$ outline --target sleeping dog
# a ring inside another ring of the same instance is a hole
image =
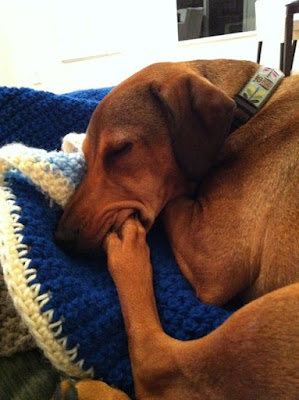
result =
[[[140,71],[112,90],[99,105],[91,118],[83,148],[87,164],[87,174],[70,201],[59,224],[57,238],[64,243],[83,250],[101,247],[107,252],[109,270],[117,287],[128,338],[136,398],[157,400],[198,399],[286,400],[299,399],[299,292],[298,279],[299,251],[298,234],[299,218],[298,197],[299,75],[283,79],[268,101],[261,107],[256,106],[280,72],[268,69],[260,72],[258,64],[244,61],[221,60],[201,61],[155,64]],[[200,340],[181,342],[166,335],[161,327],[154,297],[149,250],[146,243],[146,233],[151,227],[158,215],[162,218],[169,241],[179,266],[201,301],[221,305],[239,294],[246,304],[215,331]],[[125,394],[102,383],[90,380],[78,382],[76,386],[64,381],[58,398],[64,398],[72,391],[80,399],[127,399]]]

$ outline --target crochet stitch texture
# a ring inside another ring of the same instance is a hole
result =
[[[0,149],[0,171],[2,178],[0,193],[1,215],[1,260],[5,282],[17,310],[39,346],[56,367],[73,376],[91,376],[104,379],[108,384],[114,384],[132,396],[133,386],[125,332],[116,290],[107,270],[105,256],[94,259],[68,255],[54,244],[53,233],[66,202],[84,174],[85,168],[83,156],[80,152],[67,154],[58,150],[61,145],[61,140],[69,131],[84,132],[95,107],[110,89],[105,89],[77,92],[66,95],[57,95],[25,89],[0,88],[0,145],[14,142],[21,143],[9,145]],[[174,259],[161,226],[156,224],[148,236],[153,268],[155,293],[162,324],[167,333],[179,339],[188,340],[202,337],[220,325],[231,313],[225,309],[200,303],[191,287],[182,275]]]
[[[1,266],[0,267],[0,357],[8,357],[18,352],[29,350],[35,347],[35,344],[32,336],[29,332],[25,324],[21,320],[14,307],[12,300],[9,298],[6,287]]]

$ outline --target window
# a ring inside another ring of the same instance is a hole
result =
[[[178,35],[179,41],[219,35],[255,30],[255,0],[177,0]]]

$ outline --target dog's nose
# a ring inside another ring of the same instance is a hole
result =
[[[58,227],[54,235],[55,241],[58,245],[68,250],[74,250],[76,249],[76,245],[79,234],[79,229],[74,229],[66,227]]]

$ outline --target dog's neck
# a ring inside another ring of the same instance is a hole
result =
[[[231,133],[247,122],[256,111],[254,106],[248,103],[238,95],[243,91],[245,86],[256,73],[259,69],[259,66],[254,63],[243,61],[235,61],[233,60],[219,72],[219,63],[217,59],[216,61],[212,62],[210,67],[205,70],[206,77],[215,85],[228,94],[228,95],[236,100],[236,109],[235,109],[231,126],[229,133]]]
[[[231,133],[243,125],[264,106],[271,97],[284,77],[283,73],[277,69],[264,67],[254,63],[246,61],[236,61],[232,60],[222,64],[222,60],[215,60],[207,62],[203,61],[196,65],[197,72],[198,72],[216,86],[218,87],[231,97],[235,99],[237,107],[236,108],[230,132]]]
[[[196,62],[189,62],[189,67],[199,74],[207,79],[222,90],[232,98],[235,98],[242,90],[258,70],[260,66],[254,62],[233,60],[223,62],[223,60],[213,60],[207,61],[203,60]],[[261,138],[259,125],[255,124],[249,129],[238,129],[234,131],[234,128],[232,128],[229,135],[225,141],[223,146],[219,154],[217,163],[222,163],[224,159],[229,159],[237,152],[241,149],[249,149],[252,143]],[[272,101],[280,95],[280,87],[274,94],[266,105],[262,109],[265,121],[265,110]],[[284,80],[281,86],[285,86],[286,79]]]
[[[188,62],[189,66],[199,74],[221,89],[229,96],[233,98],[240,92],[245,85],[256,72],[260,66],[253,62],[248,61],[228,60],[224,63],[223,60],[200,60],[202,61]]]

